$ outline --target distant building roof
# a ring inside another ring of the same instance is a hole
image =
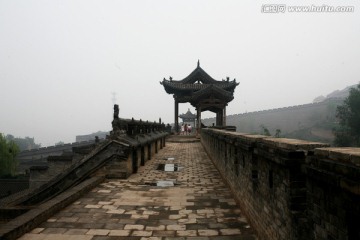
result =
[[[197,115],[192,113],[191,112],[189,108],[188,111],[184,114],[179,115],[180,118],[185,119],[189,119],[193,120],[196,119]]]

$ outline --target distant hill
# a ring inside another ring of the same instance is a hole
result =
[[[316,97],[313,101],[313,103],[321,102],[329,99],[336,98],[345,99],[349,94],[349,92],[351,88],[354,88],[358,85],[351,85],[353,86],[349,86],[342,90],[336,90],[327,95],[326,97],[322,96]]]
[[[263,128],[264,127],[268,129],[273,136],[278,128],[281,132],[280,137],[294,138],[312,141],[317,141],[327,143],[332,143],[334,138],[332,130],[337,125],[336,114],[336,109],[338,105],[342,104],[343,100],[348,96],[350,88],[357,85],[353,85],[341,90],[337,90],[327,95],[326,97],[320,96],[314,99],[313,103],[289,107],[237,114],[227,116],[227,125],[237,126],[237,132],[262,134]],[[215,118],[202,119],[202,121],[205,125],[210,126],[215,122]]]

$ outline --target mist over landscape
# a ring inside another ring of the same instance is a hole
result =
[[[202,68],[217,81],[230,77],[240,83],[227,109],[227,116],[240,114],[325,101],[328,95],[359,83],[360,69],[360,49],[357,44],[360,40],[360,14],[358,1],[348,1],[341,3],[354,7],[355,12],[339,13],[306,13],[302,12],[268,13],[262,12],[263,1],[184,1],[178,2],[156,1],[0,1],[0,132],[20,138],[29,137],[42,146],[47,146],[62,142],[75,142],[75,136],[110,130],[114,102],[120,106],[120,117],[156,121],[160,118],[166,123],[174,123],[174,100],[159,83],[164,78],[183,79],[195,69],[198,59]],[[241,132],[247,124],[250,132],[261,132],[260,124],[268,127],[272,133],[279,128],[290,137],[295,137],[285,125],[274,126],[261,120],[250,125],[229,117],[228,124],[236,125]],[[296,5],[331,4],[327,1],[295,1]],[[195,109],[189,104],[180,104],[179,114],[184,113],[189,109],[195,114]],[[312,132],[322,141],[326,134],[321,126]],[[304,120],[295,122],[297,130],[309,129]],[[214,118],[214,113],[203,112],[203,119]],[[318,124],[329,115],[325,115],[313,120]]]
[[[245,240],[346,240],[360,239],[360,1],[296,0],[283,2],[259,0],[185,0],[179,1],[155,0],[0,0],[0,239],[43,240],[103,240],[107,239],[140,240]]]

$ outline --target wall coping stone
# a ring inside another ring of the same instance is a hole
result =
[[[299,150],[306,150],[304,151],[314,150],[315,148],[326,147],[331,146],[328,144],[326,144],[318,142],[311,142],[303,140],[295,139],[283,138],[279,138],[269,137],[267,138],[261,139],[261,142],[271,146],[288,150],[298,151]]]
[[[211,135],[211,131],[216,134],[217,134],[229,137],[233,137],[238,139],[238,141],[252,143],[262,143],[268,146],[290,150],[295,151],[302,150],[306,151],[313,150],[316,148],[328,147],[331,145],[318,142],[311,142],[303,140],[296,139],[282,138],[278,138],[262,135],[255,134],[255,135],[245,133],[231,132],[223,130],[213,129],[204,129],[201,131],[208,131]]]
[[[350,148],[352,147],[340,148],[332,147],[330,148],[321,148],[315,149],[315,155],[307,160],[308,164],[306,167],[306,170],[309,176],[316,179],[319,182],[326,180],[325,183],[341,188],[356,195],[360,195],[360,175],[359,171],[360,163],[360,148]]]
[[[331,160],[333,160],[347,163],[360,167],[360,148],[351,148],[353,147],[339,148],[332,147],[330,148],[321,148],[315,149],[315,155],[324,158]]]

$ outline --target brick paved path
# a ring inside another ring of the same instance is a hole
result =
[[[19,239],[49,239],[54,240],[58,239],[75,240],[87,239],[100,240],[104,239],[147,240],[218,240],[241,239],[252,240],[256,238],[252,229],[236,204],[229,189],[223,182],[219,174],[207,156],[199,142],[191,143],[175,143],[169,142],[152,160],[147,162],[145,166],[140,168],[138,173],[132,175],[128,180],[108,180],[100,185],[84,196],[43,223],[37,228]],[[184,168],[177,172],[166,172],[156,169],[159,163],[175,163]],[[158,180],[177,180],[174,187],[161,187],[148,185]],[[175,157],[172,161],[164,159],[169,157]]]

